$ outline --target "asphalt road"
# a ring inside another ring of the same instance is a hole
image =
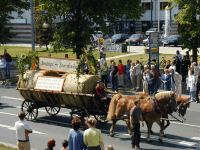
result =
[[[151,136],[152,142],[148,143],[145,138],[147,130],[146,126],[141,129],[141,148],[145,150],[155,150],[153,149],[162,150],[177,150],[188,149],[194,150],[200,147],[200,116],[199,118],[200,110],[200,104],[192,103],[185,116],[187,120],[186,123],[172,122],[170,126],[165,130],[166,138],[164,138],[162,143],[159,143],[158,139],[159,133],[159,129],[158,125],[154,124],[153,127],[154,134]],[[34,149],[42,150],[46,148],[47,141],[52,138],[56,140],[56,145],[55,150],[60,150],[62,147],[62,141],[68,137],[68,133],[71,128],[71,121],[69,111],[70,113],[70,109],[62,108],[60,112],[57,116],[49,116],[46,112],[44,108],[40,108],[37,120],[34,122],[27,121],[32,128],[33,132],[30,136],[31,147]],[[23,99],[20,97],[19,92],[15,90],[15,87],[4,86],[0,86],[0,93],[2,97],[2,104],[0,107],[0,143],[15,145],[16,147],[16,137],[15,133],[14,124],[18,119],[17,114],[20,112]],[[105,146],[106,147],[109,145],[113,145],[115,150],[127,150],[131,149],[131,137],[127,133],[127,129],[126,125],[124,121],[119,121],[116,126],[114,131],[115,137],[109,137],[109,130],[111,125],[111,121],[106,124],[102,124],[98,123],[97,128],[101,129]]]

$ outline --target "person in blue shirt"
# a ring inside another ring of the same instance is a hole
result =
[[[146,72],[146,78],[148,85],[148,94],[151,95],[154,93],[153,81],[154,79],[152,74],[151,74],[149,69],[147,69]]]
[[[131,60],[127,60],[126,71],[127,76],[127,80],[131,83],[130,73],[131,65]]]
[[[79,130],[79,129],[81,125],[81,120],[78,118],[74,118],[72,121],[72,128],[74,128],[70,130],[68,136],[69,150],[85,150],[87,148],[83,141],[83,135]]]
[[[168,69],[163,70],[165,71],[165,73],[162,78],[163,88],[164,91],[170,91],[171,89],[171,74],[170,74]]]

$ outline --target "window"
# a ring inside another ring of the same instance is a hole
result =
[[[141,5],[145,7],[145,10],[151,10],[151,2],[150,2],[141,3],[143,4]],[[153,9],[153,4],[152,6],[152,11]]]
[[[169,8],[170,4],[171,3],[166,2],[160,2],[160,10],[164,10],[166,7],[167,5]]]

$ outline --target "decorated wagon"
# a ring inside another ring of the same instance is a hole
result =
[[[95,117],[96,120],[102,123],[106,123],[107,109],[101,110],[96,102],[95,98],[94,91],[96,84],[99,79],[97,75],[82,75],[77,78],[77,75],[73,73],[65,73],[60,74],[60,71],[52,71],[56,69],[48,68],[48,67],[59,64],[54,60],[51,64],[50,60],[53,58],[49,58],[51,59],[45,62],[45,59],[39,62],[40,70],[31,70],[27,71],[22,75],[19,78],[17,85],[17,90],[19,90],[20,94],[24,99],[22,103],[21,110],[25,112],[27,120],[31,121],[36,119],[38,115],[38,109],[44,107],[45,107],[46,112],[50,115],[54,116],[58,114],[61,108],[67,108],[71,109],[71,119],[77,117],[83,120],[87,118],[91,115]],[[48,69],[42,69],[41,65],[44,65],[44,63]]]

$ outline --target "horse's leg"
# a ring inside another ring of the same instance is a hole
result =
[[[113,131],[114,129],[114,127],[118,120],[114,119],[111,121],[113,122],[111,127],[110,130],[110,136],[113,137],[114,137]]]
[[[164,134],[164,130],[163,132],[164,128],[163,125],[160,120],[155,122],[160,126],[160,133],[159,138],[159,142],[163,142],[162,141]]]
[[[153,122],[154,121],[148,121],[148,126],[146,127],[148,127],[147,140],[149,143],[150,139],[150,135]]]
[[[148,121],[145,121],[147,127],[148,129]],[[150,134],[154,134],[154,133],[151,129]]]
[[[132,134],[132,129],[130,127],[130,121],[129,117],[126,121],[127,126],[128,128],[128,132],[131,137]]]

